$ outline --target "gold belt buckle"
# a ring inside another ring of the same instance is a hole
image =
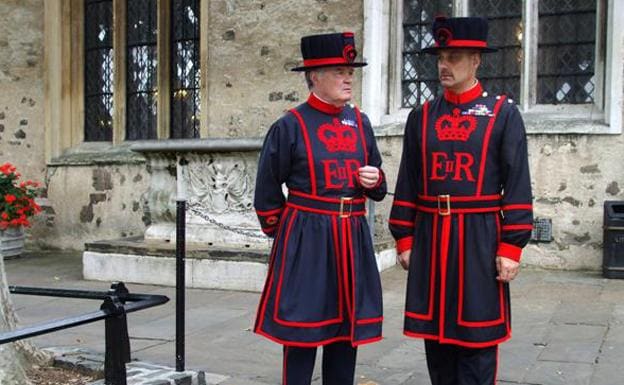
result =
[[[451,214],[450,197],[450,195],[446,194],[442,194],[444,195],[438,195],[437,197],[438,209],[438,214],[442,216],[447,216]],[[447,206],[445,207],[442,206]]]
[[[352,202],[354,198],[352,197],[341,197],[340,200],[340,206],[339,217],[342,218],[346,218],[351,216],[352,210]],[[348,203],[348,212],[345,212],[344,207],[345,209],[345,203]]]

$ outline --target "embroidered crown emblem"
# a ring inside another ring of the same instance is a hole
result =
[[[473,116],[467,115],[460,115],[460,110],[456,108],[452,111],[452,115],[446,114],[441,116],[435,123],[435,129],[439,140],[444,141],[462,141],[464,142],[468,140],[471,134],[476,128],[477,119]]]
[[[321,125],[318,130],[317,134],[320,140],[325,146],[328,152],[355,152],[357,139],[356,133],[354,128],[350,126],[342,124],[337,118],[334,118],[332,124],[326,123]]]

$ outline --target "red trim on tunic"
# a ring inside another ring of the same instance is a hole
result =
[[[422,141],[421,146],[423,169],[422,167],[423,187],[424,195],[427,195],[427,183],[428,185],[427,176],[428,172],[427,165],[427,155],[426,151],[427,135],[428,111],[429,101],[426,101],[423,106],[422,113],[423,114],[422,121]]]
[[[308,160],[308,164],[310,176],[311,190],[313,195],[317,195],[316,178],[315,174],[313,154],[307,130],[307,127],[300,113],[297,110],[293,109],[289,111],[291,111],[295,116],[298,119],[304,140],[306,149],[306,153]]]
[[[495,217],[496,221],[497,237],[497,244],[500,244],[501,240],[501,230],[502,232],[500,220],[500,215],[496,215]]]
[[[417,208],[415,203],[407,201],[395,200],[394,199],[393,205],[398,206],[406,207],[410,208],[415,209]]]
[[[275,214],[281,213],[282,209],[283,211],[283,206],[279,208],[266,211],[264,211],[256,210],[257,215],[262,216],[269,216]]]
[[[324,326],[343,322],[342,312],[338,314],[338,317],[321,321],[314,322],[292,321],[283,320],[279,318],[279,313],[278,313],[285,268],[287,259],[287,255],[288,243],[293,223],[298,211],[294,210],[289,222],[284,242],[284,247],[281,260],[280,274],[278,280],[273,315],[273,320],[277,323],[285,326],[289,326],[305,328],[311,328]]]
[[[339,239],[337,227],[337,221],[336,216],[331,217],[332,231],[332,236],[334,245],[336,261],[336,268],[338,284],[339,296],[339,310],[341,315],[345,314],[344,313],[344,307],[343,288],[345,284],[342,277],[341,250],[339,244]]]
[[[349,268],[347,258],[346,225],[346,218],[341,218],[340,223],[340,240],[341,252],[342,266],[343,280],[344,294],[346,301],[347,307],[347,311],[350,316],[353,314],[353,305],[351,301],[348,284],[349,280],[348,281]]]
[[[401,220],[391,219],[389,219],[389,223],[395,225],[414,228],[413,227],[415,226],[413,222]]]
[[[491,200],[493,201],[500,200],[503,196],[499,194],[495,194],[493,195],[469,196],[452,196],[449,198],[451,203],[454,202],[464,202],[485,201]],[[418,195],[418,199],[420,200],[437,202],[439,196]]]
[[[338,198],[335,198],[319,196],[309,194],[296,190],[289,189],[289,194],[302,197],[316,200],[321,201],[333,203],[340,203],[342,199]],[[366,199],[364,198],[356,198],[352,200],[353,205],[354,204],[364,203]]]
[[[266,312],[266,307],[268,300],[269,295],[272,288],[274,275],[273,273],[276,253],[277,253],[277,243],[274,243],[270,256],[268,270],[268,274],[259,304],[256,316],[257,323],[256,330],[261,329],[264,321],[264,317]],[[285,222],[281,222],[279,225],[278,232],[276,239],[280,236]],[[284,212],[284,216],[288,215],[289,208],[285,208]]]
[[[413,236],[407,236],[396,241],[396,248],[398,253],[402,253],[403,252],[411,249],[413,245]]]
[[[511,334],[509,333],[505,336],[499,339],[493,341],[481,342],[471,342],[455,339],[448,338],[444,338],[440,339],[439,336],[423,333],[416,333],[408,331],[404,331],[403,334],[408,337],[416,338],[420,338],[440,341],[440,343],[449,343],[460,346],[464,347],[473,348],[482,348],[494,346],[506,341],[511,338]]]
[[[374,318],[362,319],[356,321],[356,324],[359,325],[371,324],[375,323],[379,323],[383,322],[383,317],[378,317]]]
[[[460,214],[458,217],[459,249],[459,283],[458,304],[457,323],[459,326],[470,327],[489,327],[498,325],[504,323],[504,310],[502,284],[498,282],[499,290],[499,297],[500,317],[494,320],[482,321],[467,321],[463,319],[464,284],[464,272],[465,252],[464,245],[465,247],[464,220],[464,215]]]
[[[494,346],[506,341],[511,338],[511,334],[507,334],[507,335],[496,340],[484,342],[469,342],[457,339],[449,338],[444,338],[440,339],[440,343],[449,343],[465,347],[472,348],[482,348]]]
[[[514,260],[514,261],[519,262],[521,258],[522,248],[508,243],[500,242],[497,250],[496,255],[499,256]]]
[[[490,138],[494,124],[498,116],[498,113],[500,109],[502,104],[507,97],[503,95],[496,103],[493,111],[493,115],[490,119],[487,127],[483,142],[482,151],[478,181],[476,195],[480,196],[481,194],[485,169],[487,158],[488,149]]]
[[[451,213],[454,214],[479,213],[496,212],[500,211],[500,207],[494,207],[472,208],[451,208]],[[429,213],[438,214],[440,209],[418,205],[417,205],[417,209],[420,211]]]
[[[509,204],[511,205],[506,205],[502,206],[502,210],[504,211],[519,210],[532,210],[532,204]]]
[[[439,340],[439,337],[436,335],[424,333],[417,333],[404,330],[403,334],[406,336],[414,338],[419,338],[431,340]]]
[[[512,224],[510,225],[503,225],[502,229],[504,230],[502,231],[509,231],[528,230],[532,230],[534,225],[530,224]]]
[[[433,219],[432,229],[433,227],[432,236],[430,262],[430,276],[429,299],[427,314],[405,311],[406,317],[427,321],[433,321],[433,314],[435,298],[436,267],[437,261],[438,231],[437,231],[439,215],[435,215]]]
[[[315,342],[301,342],[284,340],[273,336],[267,333],[260,329],[259,329],[254,332],[272,341],[286,346],[297,347],[316,347],[342,341],[349,341],[352,339],[348,336],[343,336],[322,340]],[[362,343],[367,343],[365,339]]]
[[[478,81],[473,87],[466,91],[458,94],[448,89],[444,89],[444,98],[449,102],[455,104],[463,104],[468,103],[474,100],[482,95],[483,91],[482,85]]]
[[[444,216],[442,220],[442,226],[440,248],[440,257],[441,269],[440,273],[441,277],[440,289],[439,321],[438,326],[441,340],[444,339],[446,307],[446,286],[447,264],[450,236],[451,216]]]
[[[344,222],[346,222],[347,235],[348,239],[348,247],[350,264],[351,280],[351,299],[352,303],[351,322],[351,336],[355,336],[355,327],[356,323],[355,316],[355,307],[356,301],[355,297],[356,289],[356,279],[354,263],[353,241],[352,230],[352,226],[351,222],[348,218],[344,218]]]
[[[302,206],[289,202],[286,205],[289,207],[291,207],[301,211],[311,212],[314,213],[328,215],[337,216],[341,215],[339,211],[333,211],[313,208]],[[361,216],[366,215],[366,211],[354,211],[349,214],[349,216]]]
[[[378,336],[378,337],[369,338],[369,339],[360,340],[352,342],[352,346],[355,347],[365,344],[376,342],[382,340],[382,336]]]
[[[366,138],[364,134],[362,119],[361,113],[357,107],[354,108],[360,133],[363,148],[364,158],[364,165],[368,165],[368,152]]]

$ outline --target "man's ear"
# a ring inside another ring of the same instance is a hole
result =
[[[313,83],[314,84],[318,83],[318,81],[321,71],[318,71],[316,70],[311,72],[311,79]]]
[[[473,63],[477,68],[481,63],[481,54],[480,52],[476,52],[473,56]]]

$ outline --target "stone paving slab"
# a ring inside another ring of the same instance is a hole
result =
[[[553,323],[560,324],[572,324],[595,325],[600,325],[604,326],[608,324],[611,319],[613,313],[614,303],[594,302],[588,297],[586,302],[577,301],[573,302],[564,302],[558,305],[554,315],[551,320]]]
[[[499,384],[504,385],[624,385],[624,280],[603,279],[598,272],[571,272],[524,269],[511,286],[513,314],[513,339],[500,347]],[[226,378],[218,385],[277,385],[281,380],[281,347],[251,332],[259,297],[259,293],[189,289],[186,293],[186,370],[209,373]],[[382,273],[384,296],[384,338],[381,342],[361,347],[358,352],[357,385],[430,385],[421,340],[405,338],[402,334],[406,273],[397,266]],[[175,290],[169,287],[128,284],[130,292],[167,295],[172,300],[165,305],[128,315],[132,357],[143,362],[169,367],[175,367]],[[80,253],[57,252],[31,253],[20,259],[5,261],[9,283],[15,285],[107,290],[111,284],[82,280]],[[23,325],[93,310],[99,307],[98,301],[79,301],[15,295],[13,299]],[[104,352],[104,324],[100,322],[34,338],[33,342],[40,346],[68,346]],[[319,363],[314,376],[314,385],[321,385]]]
[[[590,383],[592,385],[618,385],[624,383],[624,377],[622,363],[622,356],[620,356],[620,364],[609,364],[605,365],[601,364],[595,366],[592,377]]]
[[[607,326],[571,325],[552,325],[548,344],[539,356],[539,360],[544,361],[553,361],[575,363],[586,363],[590,364],[595,363],[598,358],[600,348],[606,335],[607,330]]]
[[[580,363],[555,362],[543,361],[538,361],[533,367],[526,378],[526,382],[530,384],[549,385],[590,385],[593,371],[593,366],[590,364]],[[615,383],[610,385],[617,385]]]

